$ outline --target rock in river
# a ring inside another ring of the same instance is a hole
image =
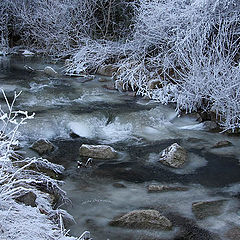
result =
[[[149,185],[147,188],[149,193],[161,192],[174,191],[186,191],[189,190],[185,187],[172,186],[160,185]]]
[[[226,202],[226,200],[224,199],[220,200],[210,201],[204,201],[196,202],[192,204],[192,210],[197,219],[202,219],[206,218],[210,216],[220,215],[222,212],[222,210]]]
[[[122,216],[111,221],[110,224],[112,226],[123,227],[139,229],[154,229],[167,230],[171,230],[172,226],[172,224],[170,220],[164,216],[159,213],[158,211],[154,210],[134,210]]]
[[[48,66],[44,68],[44,73],[49,76],[54,77],[55,77],[59,74],[51,67]]]
[[[186,163],[187,159],[187,153],[185,149],[176,143],[175,143],[170,146],[162,151],[159,161],[165,165],[175,168],[180,168]]]
[[[43,139],[39,139],[39,140],[33,143],[31,147],[31,149],[35,150],[37,152],[41,155],[45,154],[46,153],[50,152],[54,150],[54,146],[50,141]]]
[[[230,141],[224,140],[226,141],[221,141],[216,143],[213,147],[214,148],[219,148],[231,146],[233,145]]]
[[[83,144],[80,148],[79,153],[80,151],[80,156],[95,158],[105,159],[109,159],[114,158],[117,156],[117,152],[110,146],[106,145],[91,145]]]

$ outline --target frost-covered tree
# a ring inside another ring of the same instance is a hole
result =
[[[119,69],[114,78],[118,86],[122,86],[126,89],[130,87],[139,94],[146,95],[162,103],[175,102],[177,111],[213,111],[222,126],[226,129],[236,130],[239,126],[239,102],[240,80],[239,71],[240,4],[239,0],[121,0],[5,0],[0,2],[0,38],[0,46],[3,50],[18,44],[37,49],[46,54],[61,57],[72,56],[65,69],[70,73],[93,70],[102,65],[112,64]],[[155,81],[157,87],[152,88],[149,81]]]

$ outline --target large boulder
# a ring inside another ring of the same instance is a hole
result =
[[[197,219],[203,219],[211,216],[220,215],[222,212],[224,206],[226,202],[226,200],[224,199],[221,200],[207,201],[194,202],[192,205],[192,211]]]
[[[54,150],[54,145],[49,141],[44,139],[40,139],[38,140],[32,144],[30,148],[37,152],[41,155],[45,154],[46,153],[50,152]]]
[[[176,143],[175,143],[170,146],[162,151],[159,161],[165,165],[168,166],[175,168],[181,168],[187,161],[187,153],[185,149]]]
[[[117,152],[110,146],[106,145],[91,145],[83,144],[80,148],[79,153],[80,151],[80,156],[95,158],[106,159],[111,159],[116,157],[117,156]]]
[[[162,185],[149,185],[147,188],[149,193],[163,192],[172,191],[186,191],[189,189],[185,187],[172,186]]]
[[[134,210],[120,217],[113,220],[109,223],[112,226],[122,227],[140,229],[154,229],[167,230],[171,230],[172,228],[172,224],[170,220],[164,216],[159,213],[158,211],[154,210]]]

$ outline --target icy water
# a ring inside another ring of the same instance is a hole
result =
[[[240,179],[239,152],[240,142],[239,137],[207,132],[194,118],[189,116],[178,118],[171,107],[160,105],[129,93],[110,90],[112,84],[111,80],[96,76],[92,79],[77,77],[72,78],[64,76],[61,72],[62,64],[55,65],[38,57],[0,57],[0,86],[11,100],[14,91],[23,91],[14,108],[36,113],[35,119],[30,121],[20,129],[19,137],[26,152],[31,156],[37,155],[27,148],[39,138],[49,139],[56,147],[55,151],[45,157],[54,162],[65,166],[64,179],[66,183],[63,187],[72,201],[72,206],[64,206],[73,215],[77,224],[71,227],[71,234],[78,236],[85,230],[89,230],[93,238],[97,240],[130,240],[200,239],[240,239]],[[174,226],[172,231],[144,230],[135,230],[109,226],[109,222],[115,217],[137,209],[156,209],[171,220]],[[111,160],[94,160],[92,167],[77,169],[77,161],[86,161],[79,156],[79,148],[83,143],[90,144],[109,144],[118,151],[118,158]],[[165,148],[176,142],[187,150],[189,161],[183,169],[174,169],[164,166],[158,162],[160,152]],[[192,203],[200,201],[227,200],[219,215],[210,217],[200,220],[195,217],[192,211]],[[187,187],[187,191],[172,191],[160,193],[148,193],[147,188],[150,184]],[[45,75],[40,71],[31,73],[25,69],[25,65],[38,70],[42,70],[47,66],[51,66],[60,73],[57,77],[50,77]],[[232,146],[220,148],[213,148],[216,142],[227,140],[231,142]],[[2,95],[0,100],[3,104]]]

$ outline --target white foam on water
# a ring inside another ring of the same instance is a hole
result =
[[[95,134],[94,130],[94,126],[85,121],[79,121],[77,122],[71,122],[67,124],[67,127],[74,133],[81,137],[89,138],[93,138],[96,137]]]
[[[185,130],[204,130],[204,126],[203,123],[199,123],[197,124],[188,125],[184,126],[178,127],[178,129]]]
[[[95,117],[90,114],[86,114],[81,116],[77,121],[70,122],[66,125],[72,132],[82,137],[90,138],[91,139],[96,138],[100,140],[101,142],[106,143],[113,143],[118,141],[122,141],[131,138],[132,129],[132,125],[130,124],[121,124],[117,118],[112,122],[108,124],[107,123],[107,118],[101,115],[97,117]]]
[[[126,140],[132,138],[132,124],[130,123],[122,124],[120,123],[118,118],[116,118],[113,122],[107,125],[105,125],[100,129],[101,131],[101,136],[104,140],[104,142],[114,142]]]

